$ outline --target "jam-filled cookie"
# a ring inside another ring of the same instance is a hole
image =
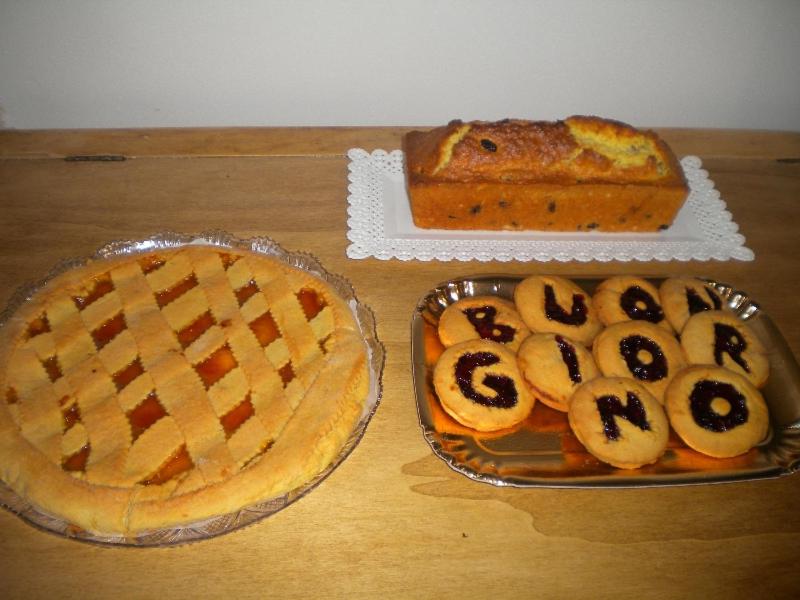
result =
[[[578,386],[599,376],[599,372],[590,351],[580,343],[558,334],[533,334],[524,341],[516,354],[521,372],[533,390],[536,397],[547,405],[563,412],[567,411],[570,398]]]
[[[681,335],[681,343],[689,363],[721,366],[744,375],[758,388],[764,387],[769,375],[769,364],[766,349],[747,324],[732,313],[717,311],[709,311],[696,314],[688,320]]]
[[[580,386],[571,399],[568,414],[569,424],[574,434],[590,453],[600,460],[619,468],[632,469],[655,462],[664,454],[669,435],[669,425],[662,406],[642,385],[629,378],[606,378],[600,377]]]
[[[515,288],[514,299],[518,312],[531,331],[538,333],[554,333],[563,335],[589,346],[602,327],[593,306],[591,297],[571,280],[553,276],[531,276],[520,282]]]
[[[677,374],[666,391],[666,408],[672,427],[688,446],[702,453],[719,458],[733,457],[745,453],[767,437],[769,418],[767,406],[760,392],[744,377],[725,368],[701,365],[687,368]]]
[[[602,374],[607,377],[629,377],[638,381],[663,404],[664,392],[670,380],[678,371],[686,366],[686,360],[680,345],[673,336],[657,325],[640,321],[628,321],[609,326],[596,338],[593,348],[593,355]]]
[[[442,406],[447,413],[463,425],[481,431],[493,431],[511,427],[526,419],[536,400],[527,387],[518,368],[515,353],[502,344],[487,340],[471,340],[451,346],[443,352],[434,369],[434,388]]]
[[[604,325],[611,325],[619,322],[630,321],[645,321],[661,326],[671,333],[673,329],[666,317],[660,301],[659,293],[656,287],[642,278],[629,276],[617,276],[602,281],[598,286],[593,297],[593,302],[599,318]]]
[[[464,298],[448,306],[440,316],[438,327],[439,338],[445,347],[472,339],[486,339],[504,344],[516,352],[522,342],[531,332],[522,320],[512,302],[495,296],[476,296]]]
[[[693,315],[701,312],[713,310],[723,310],[724,306],[723,300],[715,290],[700,279],[684,277],[666,279],[659,288],[659,292],[665,316],[674,329],[680,333],[685,325],[686,321]]]

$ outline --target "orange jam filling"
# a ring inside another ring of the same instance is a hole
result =
[[[178,298],[185,293],[198,285],[198,281],[195,274],[193,273],[173,286],[155,294],[156,301],[159,307],[162,308]]]
[[[323,299],[319,297],[319,296],[315,290],[308,288],[302,288],[296,295],[301,305],[307,320],[311,320],[323,310],[327,305]]]
[[[233,433],[246,421],[254,414],[254,410],[249,393],[244,400],[230,411],[220,418],[221,423],[225,432],[227,438],[230,438]]]
[[[91,445],[88,443],[77,452],[66,458],[62,462],[62,469],[66,471],[85,471],[86,466],[91,449]]]
[[[93,279],[93,287],[86,295],[80,296],[73,296],[73,301],[78,309],[82,310],[108,293],[114,290],[114,285],[108,272]]]
[[[59,364],[56,356],[54,355],[41,362],[46,371],[52,383],[59,379],[63,374]]]
[[[145,431],[152,425],[160,419],[168,414],[167,412],[159,401],[155,391],[151,391],[144,400],[127,414],[128,419],[131,427],[132,440],[135,441]]]
[[[177,333],[178,340],[183,348],[187,347],[216,323],[214,318],[210,311],[207,311],[190,324]]]
[[[140,482],[143,485],[159,485],[168,481],[182,473],[192,469],[194,465],[185,445],[184,445],[172,456],[151,476]]]
[[[142,365],[139,356],[133,362],[113,375],[112,378],[118,391],[120,391],[139,376],[144,373],[144,369]]]
[[[45,313],[42,313],[42,315],[31,322],[28,327],[27,334],[28,339],[32,338],[38,335],[51,331],[48,319]]]
[[[154,271],[163,266],[166,262],[164,259],[157,255],[150,255],[141,258],[137,261],[144,274],[147,274]]]
[[[63,431],[65,432],[71,428],[74,424],[80,421],[80,411],[77,402],[73,402],[68,408],[64,409],[62,407],[63,423]]]
[[[248,324],[251,330],[252,330],[262,347],[266,347],[281,336],[277,325],[270,312],[267,312]]]
[[[251,297],[260,291],[255,280],[251,279],[248,283],[235,291],[235,295],[237,299],[239,306],[241,306]]]
[[[99,327],[91,332],[96,348],[99,350],[112,340],[122,331],[127,327],[123,313],[121,312],[108,320]]]
[[[226,253],[219,252],[219,255],[223,265],[223,268],[226,270],[232,266],[235,262],[239,260],[240,256],[236,256]]]
[[[203,361],[193,366],[207,389],[226,375],[230,371],[235,368],[238,364],[229,346],[226,344],[218,349]]]
[[[8,405],[19,403],[19,397],[17,392],[14,387],[9,387],[6,392],[6,401]]]
[[[295,377],[295,374],[291,362],[288,362],[285,366],[281,368],[278,372],[282,380],[284,387],[290,383]]]

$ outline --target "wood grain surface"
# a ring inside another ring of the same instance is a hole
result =
[[[756,256],[753,262],[544,263],[412,262],[346,259],[347,148],[395,149],[407,128],[241,129],[0,132],[0,306],[23,282],[40,278],[62,258],[87,255],[110,240],[144,237],[166,229],[189,233],[221,228],[241,237],[269,235],[287,249],[314,253],[328,270],[349,278],[360,300],[374,310],[386,356],[382,402],[357,449],[320,487],[288,508],[248,528],[207,541],[162,549],[106,548],[79,543],[36,530],[5,510],[0,512],[0,595],[7,598],[50,597],[356,597],[441,598],[457,597],[616,598],[765,598],[796,597],[800,540],[800,475],[748,483],[650,489],[577,490],[561,489],[501,489],[471,481],[448,468],[428,447],[418,425],[410,368],[410,319],[417,300],[439,282],[458,276],[482,273],[589,275],[706,275],[747,290],[779,327],[795,355],[800,357],[800,233],[800,133],[699,130],[659,130],[679,155],[699,154]],[[109,160],[81,160],[74,157],[105,157]]]

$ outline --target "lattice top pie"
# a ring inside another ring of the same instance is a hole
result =
[[[108,534],[126,534],[183,524],[226,513],[297,488],[323,470],[339,452],[360,417],[369,384],[366,347],[348,305],[326,282],[264,255],[205,246],[187,247],[94,262],[56,277],[20,308],[0,332],[0,476],[11,488],[41,509],[90,531]]]

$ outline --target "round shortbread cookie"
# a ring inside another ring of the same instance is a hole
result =
[[[593,355],[602,374],[607,377],[630,377],[638,381],[662,403],[665,390],[670,380],[678,371],[687,365],[681,346],[676,339],[662,328],[651,323],[640,321],[627,321],[609,326],[598,335],[593,346]]]
[[[438,333],[442,344],[446,347],[472,339],[486,339],[507,345],[511,349],[516,351],[524,339],[530,335],[530,331],[523,321],[512,302],[495,296],[477,296],[464,298],[448,306],[441,314],[438,325]]]
[[[531,276],[520,282],[515,288],[514,299],[518,312],[531,331],[538,333],[557,333],[571,338],[585,345],[590,345],[602,327],[593,306],[591,297],[571,280],[553,276]]]
[[[601,375],[590,351],[580,343],[558,334],[534,334],[524,340],[517,353],[517,358],[522,374],[533,390],[536,397],[547,405],[563,412],[567,411],[570,398],[578,386]]]
[[[677,374],[668,387],[666,394],[666,408],[672,428],[688,446],[702,453],[719,458],[733,457],[744,453],[765,439],[768,433],[769,417],[767,406],[761,394],[749,380],[737,373],[721,367],[700,365],[687,368]]]
[[[515,353],[502,344],[487,340],[471,340],[448,347],[441,355],[434,369],[434,388],[444,410],[461,424],[480,431],[492,431],[512,427],[525,419],[533,408],[535,399],[527,387],[518,367]]]
[[[675,330],[680,333],[688,320],[693,315],[704,311],[715,310],[723,310],[725,305],[718,293],[700,279],[686,277],[666,279],[659,288],[659,293],[662,305],[666,318]]]
[[[600,377],[580,386],[571,399],[568,414],[569,424],[574,434],[590,453],[600,460],[619,468],[632,469],[655,462],[664,454],[669,435],[669,425],[662,406],[655,397],[636,381],[628,378],[604,378]]]
[[[690,364],[714,365],[724,367],[741,374],[748,378],[757,388],[764,387],[769,375],[769,363],[766,348],[746,323],[731,313],[719,311],[707,311],[692,316],[687,322],[681,335],[681,345]]]
[[[646,321],[660,326],[672,334],[673,329],[666,318],[661,303],[657,288],[646,280],[638,277],[626,276],[617,276],[602,281],[598,286],[593,297],[594,306],[600,320],[605,325],[611,325],[619,322],[630,321]]]

